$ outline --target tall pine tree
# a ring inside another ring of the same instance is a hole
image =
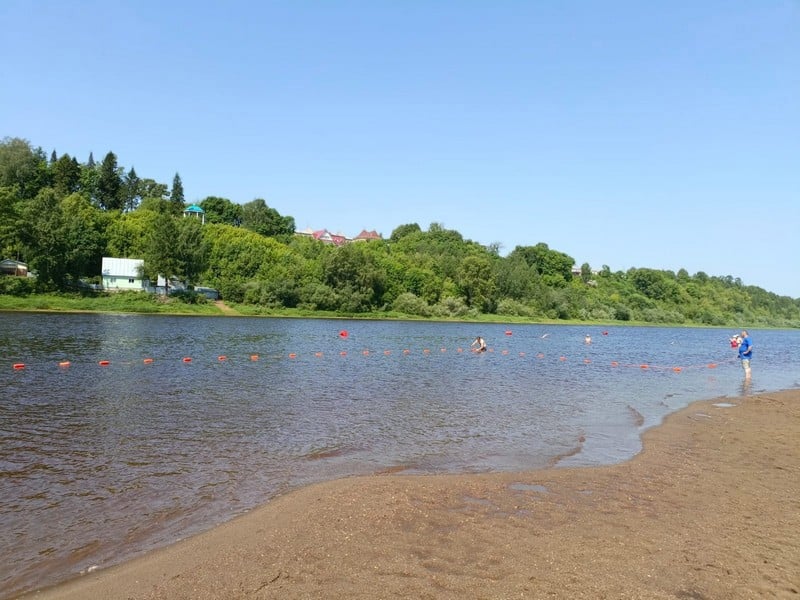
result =
[[[123,186],[124,202],[123,211],[128,212],[135,210],[139,205],[141,198],[141,181],[132,166],[131,168],[124,178]]]
[[[116,155],[112,152],[108,152],[101,165],[99,177],[96,190],[97,200],[101,208],[108,210],[122,210],[123,206],[122,183],[118,168]]]
[[[182,214],[185,207],[185,203],[184,192],[182,182],[179,174],[176,172],[173,181],[172,190],[170,195],[170,199],[173,213],[177,215]]]

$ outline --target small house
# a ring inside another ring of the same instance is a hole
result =
[[[336,234],[332,234],[326,229],[316,231],[312,234],[314,238],[325,243],[334,245],[338,247],[341,246],[350,241],[345,235],[340,233]]]
[[[103,257],[101,266],[102,284],[104,289],[113,291],[130,290],[145,291],[150,283],[142,275],[143,259],[137,259]]]

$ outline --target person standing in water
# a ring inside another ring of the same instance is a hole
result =
[[[471,347],[476,348],[476,352],[486,352],[486,344],[484,339],[480,336],[478,336],[471,345]]]
[[[747,331],[743,330],[741,334],[741,341],[738,347],[738,355],[745,373],[745,381],[750,380],[751,376],[751,362],[753,345],[751,340]]]

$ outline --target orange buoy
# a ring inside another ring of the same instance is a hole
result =
[[[505,333],[506,336],[510,336],[512,335],[512,331],[510,330],[506,330]]]
[[[523,357],[526,356],[525,352],[521,352],[523,351],[519,352],[519,356]]]
[[[349,334],[347,330],[341,330],[339,333],[340,338],[347,338]]]
[[[363,350],[362,353],[364,356],[368,356],[370,353],[370,351],[368,350]]]
[[[181,360],[185,363],[190,363],[192,362],[192,358],[190,357],[185,357]]]
[[[611,364],[612,367],[617,367],[619,363],[616,361],[612,361]]]
[[[583,360],[584,364],[588,364],[591,363],[591,360],[587,358]]]
[[[603,330],[602,335],[606,336],[610,333],[608,331],[604,331]]]
[[[297,357],[297,354],[295,353],[289,353],[288,357],[291,359],[293,359]]]
[[[711,369],[713,369],[717,367],[717,364],[713,363],[709,364],[708,363],[708,368]]]
[[[154,362],[154,359],[152,358],[144,358],[143,361],[144,364],[150,364]]]
[[[17,363],[13,364],[13,369],[16,370],[20,370],[25,368],[25,364],[23,363]]]
[[[347,354],[347,352],[345,351],[341,351],[340,354],[342,356],[346,356]]]
[[[220,362],[225,361],[227,360],[227,356],[223,355],[220,355],[218,358],[218,359]]]
[[[537,353],[536,357],[540,359],[543,358],[544,358],[544,354],[542,353]]]
[[[505,349],[501,351],[502,356],[503,355],[507,355],[508,354],[508,350],[505,350]]]
[[[424,350],[423,348],[423,353],[426,354],[430,354],[430,350],[426,348]]]
[[[259,359],[259,355],[255,354],[253,354],[250,356],[250,360],[253,361],[258,361]]]
[[[650,367],[646,364],[643,364],[639,366],[641,367],[639,368],[643,369],[647,369]]]
[[[566,357],[564,356],[562,356],[558,359],[561,361],[566,361]]]
[[[323,355],[323,353],[321,352],[315,352],[315,357],[322,357]]]
[[[681,367],[674,367],[672,370],[675,372],[681,372]]]
[[[108,360],[102,360],[97,363],[101,366],[106,366],[110,365],[110,361]]]
[[[406,355],[410,354],[410,350],[408,349],[404,349],[403,352],[404,355]]]
[[[387,356],[391,354],[391,351],[389,350],[385,350],[383,354]]]
[[[59,362],[59,364],[60,367],[69,367],[71,363],[69,362],[71,361],[63,361]]]

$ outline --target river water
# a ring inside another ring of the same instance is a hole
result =
[[[800,330],[754,330],[753,380],[748,386],[728,341],[734,330],[679,328],[520,325],[253,318],[0,313],[0,546],[0,599],[62,581],[92,568],[108,566],[214,526],[301,485],[345,476],[385,472],[416,473],[477,472],[616,463],[638,453],[641,433],[692,400],[737,396],[800,387]],[[468,351],[476,335],[486,338],[490,351],[480,354]]]

